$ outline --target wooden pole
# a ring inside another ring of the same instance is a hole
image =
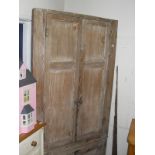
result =
[[[118,65],[116,68],[116,85],[115,100],[115,112],[114,119],[113,134],[113,142],[112,151],[112,155],[117,155],[117,109],[118,95]]]

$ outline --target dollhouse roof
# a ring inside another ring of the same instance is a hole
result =
[[[21,114],[27,114],[35,110],[30,106],[32,105],[28,104],[24,106],[22,111]]]
[[[26,78],[21,80],[19,80],[19,87],[25,86],[36,82],[36,81],[31,72],[27,69],[26,70]],[[22,65],[24,63],[21,61],[19,61],[19,70]]]
[[[26,78],[21,80],[19,80],[19,87],[25,86],[36,82],[35,78],[33,77],[31,72],[27,69],[26,70]]]

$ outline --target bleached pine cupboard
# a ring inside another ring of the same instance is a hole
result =
[[[110,108],[111,105],[112,89],[115,60],[117,21],[108,19],[78,14],[56,11],[41,9],[33,9],[32,32],[33,39],[32,40],[32,50],[33,52],[32,67],[33,74],[37,81],[37,118],[47,124],[45,128],[45,154],[50,155],[104,155],[105,153],[108,131]]]

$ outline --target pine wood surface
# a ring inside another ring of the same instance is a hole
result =
[[[32,42],[33,60],[33,67],[32,71],[37,81],[37,118],[47,123],[45,131],[45,150],[52,153],[56,148],[68,147],[70,152],[85,154],[93,154],[99,149],[87,151],[91,153],[81,153],[86,151],[82,151],[82,147],[88,143],[88,141],[107,137],[108,133],[109,120],[111,103],[113,78],[115,62],[116,39],[117,25],[117,21],[108,19],[78,14],[55,11],[40,9],[34,9],[33,12],[32,28],[33,36]],[[78,153],[76,151],[78,143],[81,143],[81,149]],[[101,147],[103,152],[105,151],[105,147]]]
[[[135,118],[134,120],[133,118],[131,123],[129,132],[128,137],[128,143],[132,145],[135,145]]]
[[[135,118],[134,120],[133,118],[131,123],[129,132],[128,137],[128,155],[135,155]]]

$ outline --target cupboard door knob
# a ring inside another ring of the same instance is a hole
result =
[[[35,147],[36,145],[37,147],[37,142],[36,141],[32,141],[31,146]]]

